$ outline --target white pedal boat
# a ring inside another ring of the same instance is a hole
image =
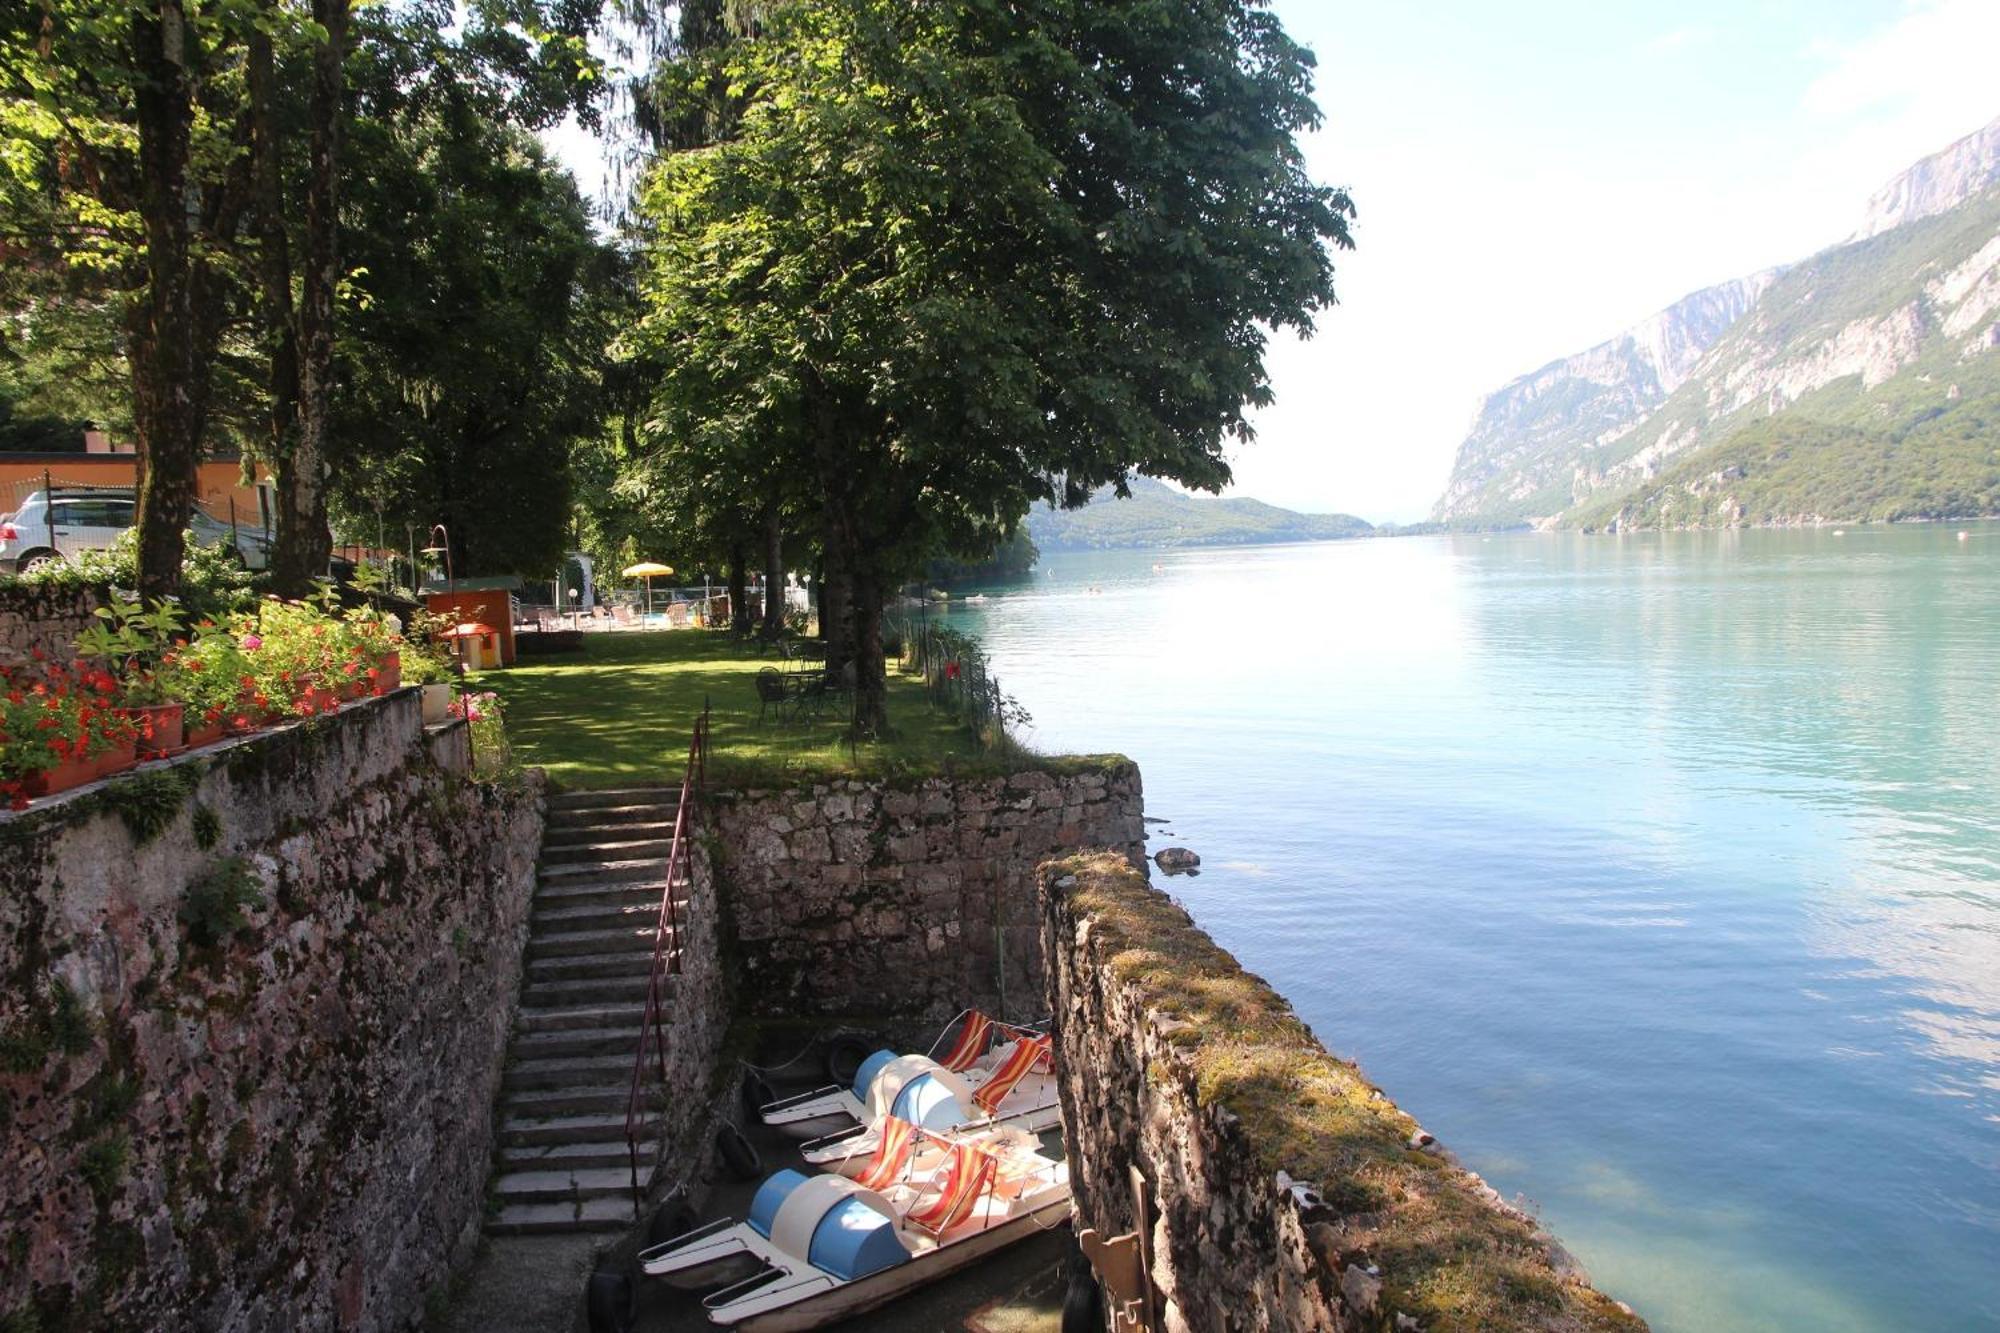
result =
[[[887,1117],[897,1117],[936,1134],[957,1137],[1005,1123],[1036,1134],[1060,1124],[1060,1107],[1047,1037],[1024,1037],[999,1048],[987,1067],[957,1074],[924,1057],[902,1057],[884,1066],[872,1085],[864,1114],[844,1131],[804,1142],[799,1150],[806,1162],[831,1169],[874,1152]]]
[[[875,1051],[859,1066],[851,1089],[830,1085],[761,1105],[757,1113],[766,1125],[796,1139],[811,1140],[869,1125],[891,1111],[904,1086],[922,1075],[940,1069],[960,1077],[968,1088],[977,1089],[1004,1059],[1011,1043],[1003,1039],[1038,1036],[1033,1030],[998,1024],[976,1010],[968,1010],[948,1024],[928,1055],[900,1055],[887,1049]],[[934,1058],[945,1037],[963,1019],[956,1042],[941,1060]],[[1053,1105],[1053,1081],[1047,1080],[1047,1099]],[[1024,1101],[1012,1110],[1026,1109]]]
[[[725,1226],[721,1222],[640,1252],[642,1270],[677,1286],[697,1288],[740,1277],[702,1302],[711,1322],[756,1333],[812,1329],[868,1310],[950,1274],[1006,1246],[1069,1220],[1068,1167],[1042,1153],[1026,1134],[990,1136],[983,1142],[941,1140],[905,1124],[900,1169],[891,1155],[876,1162],[875,1185],[842,1176],[779,1171],[760,1186],[745,1222]],[[930,1151],[913,1152],[919,1141]]]

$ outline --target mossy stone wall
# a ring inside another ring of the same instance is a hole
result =
[[[407,1327],[477,1238],[492,1140],[492,1110],[516,988],[541,826],[539,785],[474,782],[462,726],[425,733],[414,689],[79,792],[0,822],[0,1329],[381,1329]]]
[[[1043,866],[1041,906],[1060,1093],[1079,1226],[1111,1237],[1146,1227],[1166,1329],[1194,1333],[1315,1330],[1543,1331],[1641,1333],[1643,1320],[1597,1290],[1555,1241],[1453,1158],[1352,1065],[1329,1055],[1281,997],[1243,968],[1123,857],[1077,856]],[[1135,1167],[1146,1181],[1150,1217],[1135,1218],[1129,1172]]]

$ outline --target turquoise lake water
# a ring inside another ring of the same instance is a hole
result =
[[[2000,1329],[2000,526],[1951,529],[1406,539],[1269,548],[1047,556],[1035,576],[945,614],[985,636],[1003,681],[1035,717],[1027,739],[1042,750],[1123,751],[1141,762],[1157,847],[1184,843],[1205,858],[1199,878],[1159,877],[1221,942],[1285,994],[1332,1049],[1352,1059],[1504,1194],[1528,1201],[1606,1287],[1667,1331]]]

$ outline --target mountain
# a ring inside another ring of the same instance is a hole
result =
[[[1692,297],[1612,343],[1539,371],[1492,396],[1458,458],[1438,516],[1464,524],[1535,521],[1592,527],[1672,523],[1797,522],[2000,511],[2000,493],[1989,502],[1975,440],[1959,429],[1982,419],[2000,351],[2000,120],[1898,175],[1875,196],[1855,237],[1798,264]],[[1663,320],[1684,334],[1679,380],[1672,385],[1637,349],[1647,346],[1640,333]],[[1535,405],[1537,379],[1588,409],[1569,412]],[[1731,318],[1729,295],[1754,297]],[[1631,420],[1615,410],[1620,402],[1635,405]],[[1634,348],[1623,360],[1606,349]]]
[[[1461,444],[1447,488],[1432,512],[1437,521],[1514,524],[1568,507],[1572,475],[1579,460],[1632,430],[1680,386],[1701,356],[1755,301],[1776,274],[1769,271],[1698,291],[1602,344],[1521,377],[1485,399],[1468,438]]]
[[[1866,239],[1906,224],[1948,211],[2000,179],[2000,119],[1922,160],[1887,184],[1869,200],[1861,226],[1849,237],[1849,241]]]
[[[1082,509],[1063,510],[1038,502],[1026,520],[1030,536],[1041,551],[1123,548],[1154,548],[1262,544],[1370,536],[1373,527],[1361,518],[1343,514],[1301,514],[1248,498],[1212,498],[1187,495],[1157,480],[1135,476],[1129,480],[1130,497],[1119,500],[1109,487],[1100,489]]]

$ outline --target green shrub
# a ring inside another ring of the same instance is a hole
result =
[[[261,905],[263,899],[258,880],[246,861],[239,857],[230,857],[221,861],[205,876],[191,885],[177,916],[197,946],[208,948],[220,946],[247,926],[246,908]]]

